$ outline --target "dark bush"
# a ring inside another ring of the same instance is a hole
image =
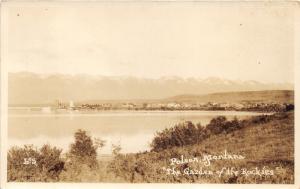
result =
[[[61,158],[61,150],[55,147],[51,147],[50,145],[45,145],[39,150],[31,145],[26,145],[23,147],[12,147],[8,152],[8,162],[7,166],[8,174],[8,181],[23,182],[31,182],[36,181],[47,182],[58,181],[59,175],[64,168],[64,163]]]
[[[186,123],[182,123],[178,124],[171,128],[167,128],[160,132],[157,132],[155,137],[152,142],[150,146],[151,146],[152,150],[157,151],[168,148],[169,147],[177,146],[181,146],[193,144],[199,140],[198,136],[202,136],[198,134],[199,129],[197,129],[201,126],[196,127],[192,122],[184,122]]]
[[[244,124],[236,118],[230,121],[229,121],[223,116],[218,116],[220,117],[213,118],[210,122],[205,128],[199,124],[195,125],[191,122],[187,122],[178,124],[171,128],[167,128],[160,132],[157,132],[151,144],[150,144],[152,151],[158,151],[172,147],[190,145],[199,143],[206,139],[212,135],[216,135],[222,133],[229,133],[233,131],[241,128]]]
[[[252,123],[257,124],[261,124],[266,123],[272,120],[273,119],[271,118],[275,116],[270,117],[272,116],[264,115],[260,115],[256,116],[251,119]]]
[[[294,109],[294,104],[287,104],[286,107],[285,111],[293,111]]]
[[[208,125],[206,126],[206,130],[207,129],[213,134],[218,134],[222,132],[226,129],[227,120],[226,117],[222,116],[218,116],[218,117],[212,119]]]

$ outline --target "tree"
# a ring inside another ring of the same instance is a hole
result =
[[[73,163],[82,163],[86,164],[90,167],[98,166],[97,165],[97,149],[98,147],[102,147],[104,145],[103,141],[102,143],[98,143],[99,141],[95,142],[97,143],[95,145],[92,139],[87,133],[86,131],[80,129],[74,134],[75,140],[75,141],[70,147],[70,154],[72,161],[76,161]]]

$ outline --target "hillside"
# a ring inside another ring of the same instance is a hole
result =
[[[148,152],[133,154],[121,155],[114,160],[113,165],[115,173],[130,182],[167,182],[188,183],[192,182],[201,183],[278,183],[285,184],[294,182],[294,114],[291,112],[268,117],[270,118],[262,122],[257,120],[246,126],[230,133],[213,135],[199,144],[170,148],[156,152]],[[182,156],[189,159],[199,159],[208,154],[216,155],[224,153],[224,149],[229,154],[241,155],[245,157],[244,159],[234,160],[217,160],[211,159],[211,165],[207,167],[200,163],[196,163],[192,161],[170,166],[171,159],[177,158],[179,162]],[[220,170],[224,167],[231,168],[235,170],[240,170],[245,169],[250,171],[248,176],[240,174],[236,176],[234,175],[224,175],[220,177],[213,175],[184,174],[184,170],[199,170],[204,169],[213,171]],[[256,167],[259,170],[266,170],[273,171],[273,175],[263,175],[267,172],[258,172],[263,176],[257,175]],[[181,173],[180,175],[166,173],[167,168],[173,168]]]
[[[290,90],[266,90],[262,91],[249,91],[235,92],[215,93],[203,95],[182,95],[171,97],[164,100],[168,101],[187,102],[199,102],[203,103],[210,102],[228,103],[239,102],[251,101],[252,102],[274,102],[293,103],[294,101],[294,91]]]

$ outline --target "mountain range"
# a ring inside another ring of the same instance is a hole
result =
[[[212,93],[246,91],[277,90],[293,90],[294,86],[290,83],[265,83],[251,80],[249,81],[231,80],[212,77],[204,79],[196,78],[166,77],[162,77],[158,79],[141,78],[122,76],[106,76],[76,75],[52,74],[44,75],[27,72],[8,73],[8,101],[9,105],[18,105],[53,104],[56,100],[81,102],[95,100],[109,100],[148,99],[163,99],[184,94],[201,95]]]

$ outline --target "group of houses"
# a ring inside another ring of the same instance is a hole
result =
[[[69,104],[60,102],[56,105],[60,109],[85,110],[145,110],[226,110],[231,111],[229,110],[242,111],[272,111],[277,112],[295,108],[293,104],[274,102],[252,102],[230,103],[219,103],[215,102],[197,103],[170,102],[153,102],[149,103],[141,102],[137,103],[133,102],[120,103],[122,102],[114,103],[77,103],[77,104],[71,101]]]

